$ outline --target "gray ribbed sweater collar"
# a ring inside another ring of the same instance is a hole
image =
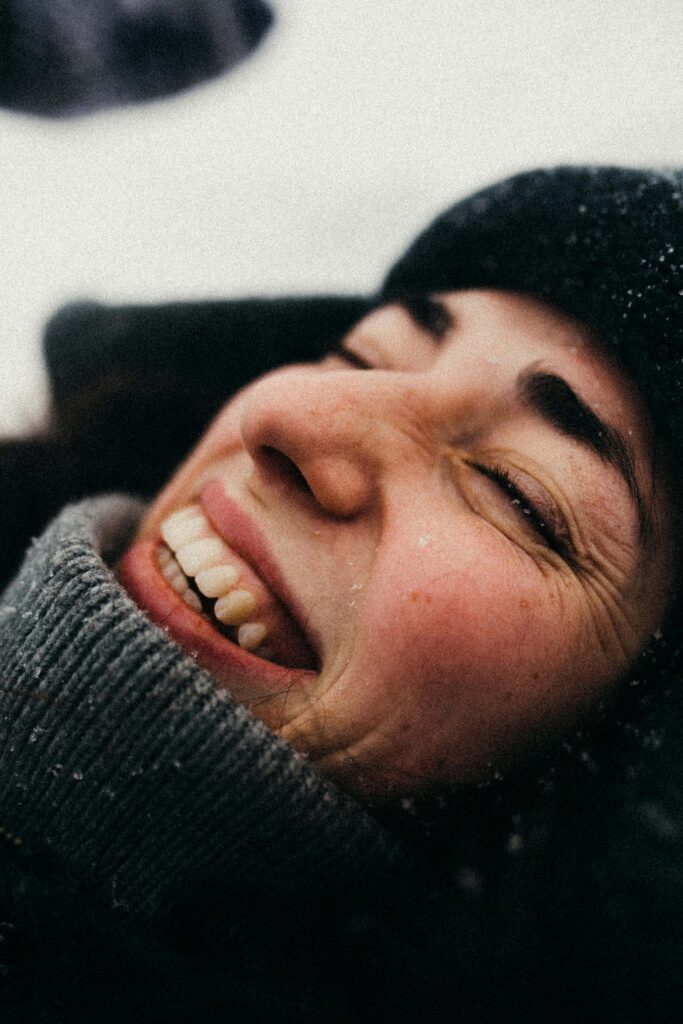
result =
[[[22,857],[45,852],[85,872],[113,906],[137,916],[157,916],[207,878],[255,887],[262,878],[269,892],[376,890],[414,870],[411,858],[371,816],[324,781],[312,768],[228,695],[134,605],[116,581],[109,567],[129,540],[141,508],[127,497],[107,496],[66,508],[30,549],[20,573],[5,593],[0,606],[0,767],[6,786],[2,799],[0,827],[16,841]]]

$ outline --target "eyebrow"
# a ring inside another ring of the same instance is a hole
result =
[[[517,382],[518,398],[535,411],[550,426],[581,444],[617,470],[624,480],[636,508],[640,539],[644,542],[652,536],[652,522],[636,477],[634,460],[628,444],[622,435],[598,416],[574,391],[564,378],[552,373],[536,370],[530,367],[519,375]],[[453,315],[441,298],[427,293],[415,293],[403,296],[397,301],[418,327],[426,331],[438,345],[446,335],[456,325]]]
[[[563,378],[555,374],[536,370],[530,366],[518,376],[517,383],[517,395],[522,402],[533,410],[551,427],[582,445],[617,470],[625,481],[636,508],[641,541],[651,536],[652,523],[637,481],[633,456],[624,438],[616,429],[605,422],[580,398]]]

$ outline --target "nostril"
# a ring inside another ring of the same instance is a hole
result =
[[[304,475],[290,458],[278,449],[270,446],[262,446],[259,451],[260,460],[267,470],[280,480],[293,486],[298,490],[307,494],[313,493]]]

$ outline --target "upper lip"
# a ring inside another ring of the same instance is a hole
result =
[[[236,501],[226,494],[218,478],[213,478],[203,486],[199,496],[199,502],[205,514],[218,534],[240,557],[244,559],[283,606],[299,628],[312,650],[317,653],[316,647],[312,641],[307,620],[302,609],[287,583],[279,566],[273,555],[261,529]],[[221,489],[220,502],[222,507],[229,512],[230,530],[223,529],[217,515],[212,514],[210,501],[206,496],[209,489],[218,485]]]

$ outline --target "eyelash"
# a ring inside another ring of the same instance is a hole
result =
[[[357,369],[366,370],[373,369],[372,365],[364,359],[344,347],[344,341],[342,338],[330,349],[329,354],[338,356],[346,361],[353,367]]]
[[[568,557],[568,544],[561,539],[528,497],[517,485],[505,468],[497,464],[486,465],[469,461],[469,466],[497,485],[503,494],[510,498],[510,502],[518,510],[518,515],[524,524],[528,524],[552,550],[566,558]],[[342,339],[331,349],[332,353],[346,360],[352,366],[359,369],[373,369],[372,365],[360,357],[344,348]]]
[[[453,319],[441,302],[429,295],[418,294],[405,297],[401,300],[401,304],[409,313],[414,323],[437,338],[442,338],[453,325]],[[344,338],[342,337],[330,348],[330,354],[336,355],[346,360],[353,367],[359,369],[374,369],[373,365],[360,356],[344,347]]]
[[[474,462],[467,462],[471,467],[498,486],[501,491],[510,498],[510,502],[518,511],[519,517],[524,523],[528,523],[552,550],[567,558],[567,545],[558,535],[523,491],[519,488],[505,468],[497,464],[485,465]]]

